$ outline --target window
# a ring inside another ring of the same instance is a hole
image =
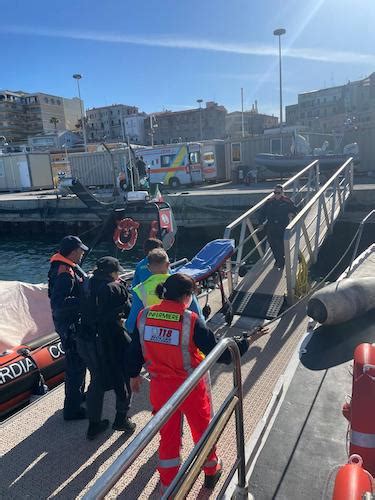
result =
[[[203,158],[204,164],[208,166],[211,166],[214,162],[214,152],[206,152],[208,153],[204,153]]]
[[[161,167],[164,168],[172,166],[174,159],[175,156],[173,155],[162,155],[160,159]]]
[[[232,143],[231,146],[231,152],[232,162],[240,162],[241,160],[241,143]]]
[[[190,152],[189,155],[189,162],[195,164],[199,163],[199,152]]]
[[[61,105],[61,102],[58,98],[56,101],[57,105]]]
[[[270,152],[273,154],[281,154],[282,150],[281,143],[281,138],[272,138],[274,139],[270,139]]]
[[[47,97],[45,97],[44,100],[47,104],[49,102]]]

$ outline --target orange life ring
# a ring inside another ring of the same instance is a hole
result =
[[[140,225],[139,223],[130,218],[126,218],[118,221],[116,228],[113,235],[113,240],[115,244],[119,249],[124,250],[131,250],[135,246],[138,236],[138,229]]]

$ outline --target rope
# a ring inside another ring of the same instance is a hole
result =
[[[306,260],[300,251],[298,259],[299,259],[296,280],[295,292],[297,297],[301,297],[306,295],[309,289],[308,270],[308,266]]]

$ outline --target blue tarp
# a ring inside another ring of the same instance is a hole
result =
[[[200,281],[206,278],[219,269],[222,264],[231,256],[234,250],[234,240],[230,239],[217,239],[210,242],[204,246],[192,260],[175,271],[189,275],[196,281]]]

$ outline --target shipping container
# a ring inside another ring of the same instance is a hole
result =
[[[0,191],[23,191],[43,189],[53,189],[53,182],[50,158],[49,153],[14,153],[8,154],[0,155]]]
[[[97,186],[104,187],[113,186],[115,177],[117,183],[117,180],[120,172],[127,172],[126,166],[129,162],[129,155],[127,150],[104,152],[82,153],[74,153],[68,155],[68,159],[72,176],[80,180],[80,182],[86,186]]]

